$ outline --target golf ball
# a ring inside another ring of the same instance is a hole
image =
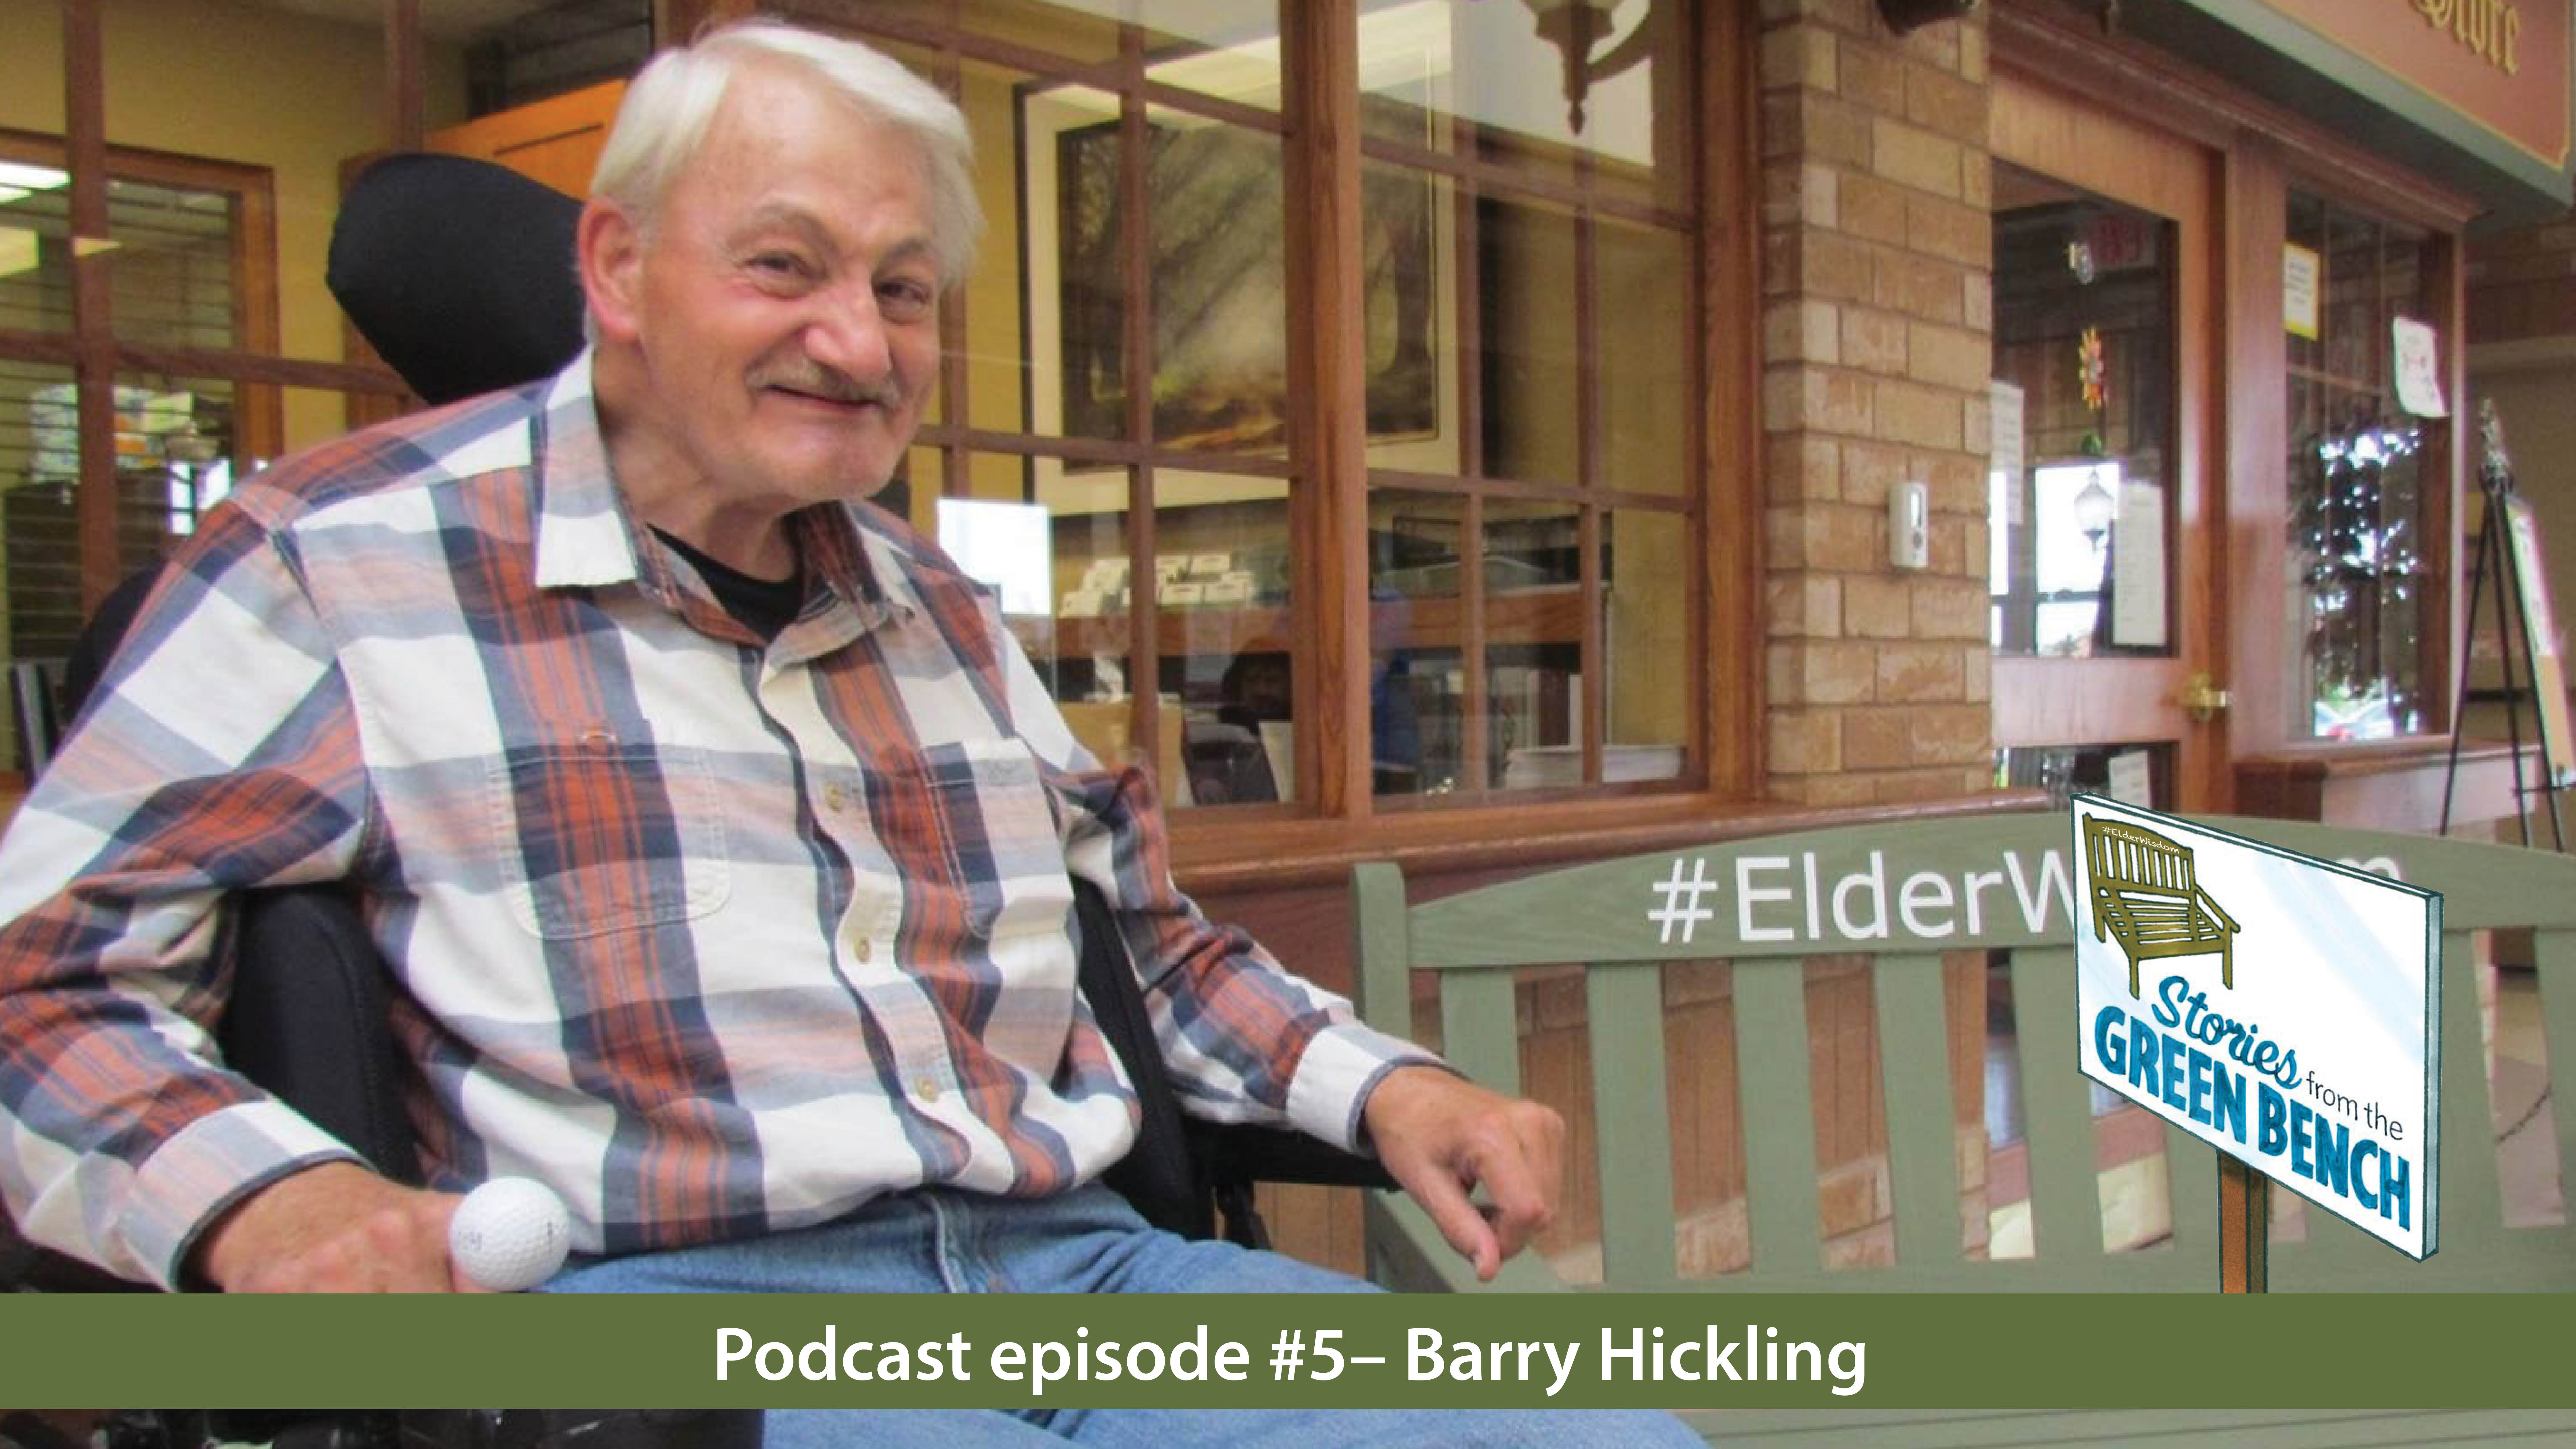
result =
[[[528,1178],[500,1178],[483,1183],[468,1194],[450,1221],[449,1242],[452,1264],[475,1283],[503,1293],[522,1291],[545,1281],[561,1267],[568,1253],[570,1224],[564,1205],[547,1186]]]

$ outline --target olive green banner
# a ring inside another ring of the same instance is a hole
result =
[[[2322,1388],[2343,1408],[2541,1407],[2576,1403],[2565,1347],[2576,1335],[2576,1300],[2554,1296],[2253,1297],[1764,1295],[1710,1294],[1290,1297],[732,1296],[437,1298],[0,1297],[0,1404],[61,1407],[183,1403],[199,1407],[743,1406],[1014,1407],[1658,1406],[1671,1408],[2286,1407],[2315,1401]]]

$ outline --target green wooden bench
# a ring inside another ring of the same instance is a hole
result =
[[[2078,1074],[2072,897],[2082,886],[2064,813],[2027,813],[1861,826],[1714,844],[1558,869],[1416,906],[1396,866],[1370,863],[1354,870],[1361,1011],[1380,1028],[1409,1031],[1412,972],[1435,972],[1445,1054],[1478,1080],[1512,1091],[1521,1082],[1513,971],[1522,967],[1579,967],[1589,1037],[1605,1288],[1788,1291],[2215,1291],[2217,1274],[2215,1153],[2178,1129],[2164,1128],[2172,1223],[2170,1243],[2132,1252],[2103,1250],[2088,1083]],[[2546,1048],[2558,1102],[2576,1102],[2576,858],[2496,846],[2236,818],[2210,823],[2295,850],[2370,865],[2444,894],[2441,1251],[2419,1265],[2316,1208],[2306,1212],[2306,1240],[2271,1245],[2272,1291],[2371,1290],[2576,1290],[2576,1230],[2504,1226],[2470,933],[2483,928],[2534,927]],[[1713,959],[1731,960],[1750,1268],[1709,1280],[1679,1277],[1666,1081],[1663,965]],[[1895,1248],[1892,1266],[1827,1268],[1821,1249],[1803,958],[1851,953],[1871,956]],[[1940,952],[1971,948],[2007,952],[2028,1150],[2033,1256],[1979,1261],[1964,1252]],[[1367,1261],[1380,1283],[1418,1291],[1480,1288],[1424,1215],[1399,1195],[1371,1194],[1366,1205]],[[1875,866],[1884,883],[1886,937],[1854,942],[1839,932],[1834,885]],[[1572,1287],[1535,1254],[1523,1254],[1492,1287],[1549,1292]],[[2576,1157],[2576,1108],[2555,1114],[2562,1185]]]

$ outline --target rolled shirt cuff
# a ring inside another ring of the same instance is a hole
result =
[[[332,1160],[364,1161],[353,1150],[282,1103],[261,1101],[220,1109],[196,1120],[164,1143],[136,1172],[130,1206],[114,1225],[113,1240],[129,1266],[143,1270],[164,1289],[181,1288],[188,1258],[202,1235],[242,1200],[285,1176]]]
[[[1400,1066],[1420,1064],[1449,1069],[1443,1059],[1419,1046],[1352,1020],[1327,1028],[1308,1043],[1291,1082],[1287,1107],[1290,1123],[1303,1132],[1348,1151],[1369,1152],[1361,1130],[1363,1110],[1369,1093],[1387,1073]]]

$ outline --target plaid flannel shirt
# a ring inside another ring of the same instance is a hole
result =
[[[1042,1196],[1096,1176],[1133,1142],[1134,1095],[1076,991],[1068,869],[1103,886],[1118,909],[1184,1106],[1215,1119],[1283,1122],[1348,1146],[1368,1087],[1416,1050],[1356,1023],[1345,1002],[1287,974],[1241,934],[1211,926],[1175,887],[1145,778],[1088,759],[981,589],[897,521],[865,504],[809,509],[791,521],[812,588],[803,613],[765,647],[721,609],[697,573],[628,517],[607,469],[583,357],[554,380],[368,429],[271,467],[210,516],[149,601],[98,698],[0,845],[0,1190],[28,1236],[130,1276],[174,1283],[195,1238],[228,1206],[280,1175],[351,1151],[219,1065],[207,1034],[226,992],[213,947],[225,894],[252,886],[348,879],[399,981],[394,1029],[417,1071],[411,1107],[438,1185],[513,1173],[546,1181],[571,1208],[578,1251],[618,1253],[798,1227],[916,1183]]]

